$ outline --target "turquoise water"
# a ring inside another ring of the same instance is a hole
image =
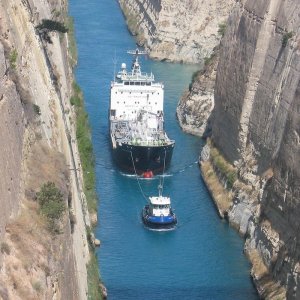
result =
[[[201,145],[201,139],[183,133],[178,126],[175,111],[180,96],[188,85],[192,74],[199,67],[157,62],[146,59],[143,63],[143,71],[152,71],[156,75],[156,79],[165,83],[165,112],[166,128],[170,137],[177,140],[171,165],[164,180],[164,195],[170,195],[178,218],[178,229],[170,232],[155,232],[147,230],[141,223],[140,213],[145,202],[135,177],[122,175],[114,166],[111,157],[108,135],[108,122],[107,118],[110,84],[114,70],[114,57],[117,61],[117,69],[123,61],[130,65],[131,59],[125,52],[135,48],[135,42],[128,32],[117,2],[112,0],[94,0],[88,1],[70,0],[70,14],[74,17],[79,56],[76,78],[84,93],[92,131],[92,137],[96,160],[97,191],[101,201],[99,207],[99,222],[95,235],[102,241],[101,248],[97,251],[102,279],[108,289],[109,299],[242,299],[257,299],[257,295],[252,285],[249,274],[249,265],[243,254],[243,241],[234,230],[228,227],[227,223],[220,220],[203,182],[196,162],[198,158]],[[151,180],[140,181],[144,194],[148,195],[157,193],[158,178]]]

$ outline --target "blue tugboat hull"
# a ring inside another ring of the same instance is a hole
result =
[[[174,213],[171,210],[171,214],[168,216],[153,216],[149,214],[149,210],[148,210],[146,205],[143,209],[142,214],[142,219],[144,224],[148,227],[152,229],[171,229],[175,227],[177,223],[177,219]]]

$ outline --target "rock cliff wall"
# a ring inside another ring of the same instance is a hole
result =
[[[202,70],[194,73],[192,77],[192,81],[189,86],[189,89],[185,91],[178,104],[176,111],[177,117],[180,125],[183,130],[188,133],[199,136],[206,136],[210,134],[211,127],[209,118],[214,107],[214,91],[219,54],[218,49],[215,49],[209,60],[207,60]]]
[[[10,218],[17,214],[19,206],[19,202],[21,193],[21,173],[23,144],[25,125],[25,119],[22,105],[14,83],[10,80],[6,74],[7,68],[6,61],[4,55],[4,49],[2,44],[0,44],[0,116],[0,136],[1,140],[0,155],[0,167],[1,173],[0,190],[1,200],[0,223],[0,241],[3,237],[5,232],[5,226]]]
[[[86,299],[88,291],[86,266],[89,261],[89,252],[85,226],[90,226],[83,191],[82,176],[76,140],[75,123],[75,113],[70,104],[73,77],[69,63],[67,34],[49,32],[50,42],[45,39],[36,27],[45,19],[67,23],[67,2],[62,0],[58,1],[22,0],[1,0],[0,5],[0,132],[0,170],[1,174],[0,187],[0,242],[1,246],[0,257],[0,299]],[[43,184],[48,181],[53,181],[63,193],[66,205],[68,208],[61,222],[61,233],[54,236],[50,234],[44,221],[39,214],[35,196]],[[76,223],[72,229],[71,214]]]
[[[183,62],[190,62],[194,63],[203,62],[205,57],[210,57],[214,48],[220,42],[219,26],[226,21],[234,2],[233,0],[228,1],[220,0],[206,0],[202,1],[196,0],[188,0],[183,1],[179,0],[125,0],[118,0],[126,17],[128,26],[132,33],[137,36],[138,43],[149,49],[151,57],[156,59]]]
[[[243,234],[248,234],[245,249],[253,263],[252,275],[263,298],[300,299],[299,282],[300,278],[299,233],[299,225],[300,207],[299,203],[300,131],[299,93],[300,81],[300,50],[299,46],[300,6],[298,1],[281,1],[277,0],[261,1],[246,0],[238,1],[228,20],[225,36],[221,41],[215,88],[215,105],[211,118],[213,144],[222,152],[224,158],[236,169],[237,177],[232,187],[233,197],[230,206],[227,210],[229,221]]]

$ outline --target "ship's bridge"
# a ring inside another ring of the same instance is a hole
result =
[[[134,58],[131,66],[131,70],[127,71],[125,62],[121,64],[121,69],[117,74],[116,78],[111,84],[110,111],[110,116],[112,120],[133,120],[137,119],[138,115],[141,110],[146,110],[151,113],[157,114],[163,110],[164,92],[164,85],[161,83],[154,82],[154,75],[152,73],[142,73],[139,61],[138,59],[140,55],[146,54],[146,52],[138,49],[134,50],[128,51],[128,53],[134,55]]]

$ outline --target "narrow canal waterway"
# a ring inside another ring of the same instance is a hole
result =
[[[96,163],[97,189],[100,198],[99,211],[99,222],[95,235],[102,241],[101,248],[97,251],[102,279],[108,289],[109,299],[125,300],[154,299],[218,299],[227,300],[258,299],[249,277],[249,265],[243,254],[243,241],[233,229],[229,228],[227,223],[220,221],[202,179],[196,162],[198,158],[201,145],[200,139],[183,133],[178,126],[175,114],[177,104],[180,96],[188,85],[192,74],[199,67],[157,62],[146,60],[142,63],[143,71],[153,72],[158,80],[165,83],[165,120],[167,131],[170,137],[177,140],[171,165],[164,180],[164,193],[170,195],[179,221],[178,228],[171,232],[155,232],[145,229],[141,222],[140,213],[145,201],[140,191],[135,177],[122,174],[116,169],[112,161],[108,136],[108,111],[110,84],[114,70],[114,56],[117,60],[117,70],[123,61],[130,67],[131,59],[125,51],[136,48],[135,42],[128,32],[117,1],[113,0],[93,0],[87,1],[69,0],[70,15],[74,17],[79,59],[76,74],[77,80],[83,91],[90,120]],[[146,195],[157,193],[158,179],[143,180],[141,184]]]

